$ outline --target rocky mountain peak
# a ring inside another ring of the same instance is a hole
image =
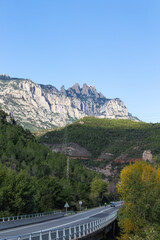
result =
[[[61,93],[65,96],[67,96],[67,94],[64,86],[63,84],[60,90]]]
[[[73,88],[77,94],[80,94],[81,90],[79,85],[80,84],[76,83],[72,86],[72,90]]]
[[[63,84],[60,91],[63,95],[70,97],[78,98],[82,99],[80,98],[90,98],[90,97],[94,99],[104,99],[102,100],[106,99],[102,93],[98,93],[94,85],[90,86],[88,86],[85,82],[82,87],[81,89],[78,83],[75,83],[72,87],[67,89],[66,91]]]
[[[115,119],[119,118],[136,120],[128,111],[126,107],[123,102],[119,99],[109,99],[105,98],[102,94],[97,92],[96,88],[93,86],[88,86],[85,82],[81,89],[78,83],[74,84],[71,88],[65,90],[64,84],[59,92],[54,86],[48,85],[43,85],[37,84],[29,80],[25,79],[11,78],[7,75],[2,74],[0,77],[0,107],[8,113],[12,112],[16,121],[19,120],[22,124],[24,126],[33,130],[39,129],[56,127],[63,126],[76,120],[82,118],[86,116],[94,116],[100,118],[104,118]],[[9,81],[4,81],[4,79],[9,79]]]
[[[82,96],[83,95],[89,96],[89,89],[90,89],[88,85],[85,83],[84,82],[81,92]]]
[[[10,80],[11,78],[9,75],[5,74],[0,74],[0,79],[3,80]]]

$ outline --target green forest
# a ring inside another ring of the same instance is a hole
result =
[[[153,155],[159,158],[160,148],[160,124],[156,124],[140,122],[136,122],[129,120],[125,120],[119,119],[115,120],[103,119],[98,119],[94,117],[86,117],[82,119],[63,128],[56,129],[45,133],[38,138],[41,143],[53,144],[58,143],[63,143],[65,134],[67,127],[67,141],[76,143],[90,151],[92,155],[90,161],[84,163],[86,164],[90,164],[90,166],[99,165],[101,163],[93,161],[93,160],[99,157],[101,153],[105,152],[113,154],[110,160],[112,165],[113,169],[117,166],[119,168],[119,172],[126,164],[120,164],[112,161],[122,155],[126,155],[124,159],[126,161],[132,158],[136,159],[141,158],[144,150],[150,149]],[[106,165],[107,161],[102,162],[102,167]]]
[[[67,179],[66,175],[67,157],[59,153],[54,153],[48,148],[42,144],[38,143],[36,139],[30,131],[25,130],[14,121],[10,122],[6,113],[0,110],[0,216],[7,216],[38,212],[50,211],[54,209],[63,209],[66,201],[68,202],[72,209],[79,209],[78,201],[83,200],[83,207],[92,207],[104,202],[109,197],[107,194],[107,184],[102,179],[102,175],[98,174],[94,171],[88,170],[74,160],[70,159],[69,178]],[[93,182],[97,184],[97,189],[93,188]]]
[[[104,119],[100,119],[93,117],[86,117],[73,123],[69,125],[64,128],[59,128],[44,134],[40,137],[40,141],[51,144],[58,143],[63,143],[64,140],[65,128],[67,128],[67,142],[74,142],[84,147],[92,153],[93,158],[97,158],[102,152],[108,152],[113,153],[115,157],[119,155],[124,152],[128,153],[128,157],[141,157],[143,150],[147,149],[151,149],[155,155],[160,152],[160,124],[156,124],[140,122],[136,122],[129,120],[119,120],[121,119],[114,120]],[[136,151],[134,151],[133,147],[137,147]]]

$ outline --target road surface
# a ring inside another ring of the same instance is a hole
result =
[[[120,203],[116,203],[116,207],[112,207],[109,205],[105,207],[101,207],[87,211],[79,213],[74,215],[63,217],[58,219],[50,220],[49,221],[35,224],[18,227],[6,230],[4,230],[0,231],[0,239],[9,237],[14,236],[18,236],[33,233],[40,231],[44,231],[55,230],[63,228],[66,228],[75,225],[82,224],[100,219],[101,218],[107,217],[109,215],[117,211],[119,206],[120,206]]]

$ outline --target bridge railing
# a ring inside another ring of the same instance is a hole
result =
[[[98,230],[103,228],[111,223],[115,220],[117,216],[117,212],[116,212],[112,214],[104,218],[103,218],[93,221],[78,225],[75,225],[67,228],[63,228],[56,230],[52,229],[48,231],[42,231],[36,232],[31,234],[23,235],[12,237],[5,238],[5,240],[73,240],[78,239],[82,237],[84,237]]]
[[[3,222],[12,221],[26,219],[35,217],[39,217],[48,215],[53,214],[61,213],[61,210],[57,210],[49,212],[38,213],[32,214],[28,214],[17,216],[4,217],[0,218],[0,222]]]

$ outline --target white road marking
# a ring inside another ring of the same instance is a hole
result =
[[[96,216],[96,215],[109,210],[114,208],[112,207],[107,206],[104,210],[101,211],[88,216],[74,221],[67,223],[54,227],[53,227],[39,231],[29,233],[23,234],[16,235],[16,236],[20,236],[21,235],[21,236],[26,235],[33,234],[41,232],[43,232],[56,229],[60,227],[62,227],[66,225],[67,225],[83,220],[91,217]],[[7,232],[3,231],[3,232],[1,230],[0,234],[4,233],[3,234],[15,231],[15,229],[13,229],[8,231],[7,229]],[[31,226],[26,226],[22,228],[23,227],[17,228],[16,229],[17,230],[22,230],[26,228],[30,228],[32,226],[30,225]],[[33,226],[38,226],[43,224],[41,223],[32,225]],[[79,215],[82,215],[88,212],[82,212],[84,213],[79,213]],[[116,207],[121,206],[121,204],[117,204],[119,205],[116,205]],[[55,221],[58,219],[54,219],[56,220],[50,221],[50,223]],[[94,210],[90,210],[89,212],[95,211],[95,208]],[[72,217],[74,216],[70,216],[68,217],[67,218],[67,219]]]
[[[22,230],[28,228],[36,226],[39,226],[43,224],[47,224],[49,222],[42,222],[40,223],[34,224],[22,227],[17,227],[13,229],[8,230],[0,231],[0,235],[3,234],[11,232],[14,232],[18,230]],[[55,220],[50,220],[49,223],[53,222],[53,223],[58,220],[62,220],[60,219],[53,219]],[[102,212],[98,212],[96,213],[93,215],[91,215],[87,217],[89,218],[91,216],[97,215],[98,214]],[[77,215],[82,215],[87,213],[87,211],[85,212],[80,213]],[[94,210],[90,210],[88,211],[89,213],[96,210],[97,209],[92,209]],[[68,216],[67,219],[71,218],[76,215],[71,215],[73,216]],[[52,227],[51,229],[53,229],[57,227],[56,225],[56,227]],[[106,210],[107,209],[103,210],[106,211]],[[68,224],[70,223],[65,223]],[[108,205],[107,207],[109,207]],[[43,231],[45,231],[44,229]]]
[[[31,226],[31,224],[26,226],[20,227],[15,227],[14,229],[6,230],[8,231],[4,230],[0,231],[0,234],[4,233],[2,234],[12,232],[16,230],[17,231],[18,230],[22,230],[27,228],[31,228],[29,227],[34,226],[32,227],[37,226],[44,224],[48,224],[48,222],[51,223],[53,223],[58,220],[61,220],[61,218],[57,219],[55,219],[39,223],[33,223]],[[78,213],[78,215],[82,215],[87,213],[87,211],[80,213]],[[70,215],[72,216],[67,216],[67,219],[74,217],[76,215]],[[89,213],[96,210],[97,209],[92,209],[94,210],[89,210],[88,213]]]
[[[106,209],[102,211],[97,213],[98,214],[91,215],[84,218],[79,219],[68,223],[67,224],[63,224],[58,226],[46,229],[41,231],[35,232],[33,232],[33,234],[41,232],[43,232],[56,229],[60,227],[74,223],[85,219],[89,218],[93,216],[97,216],[96,215],[109,210],[114,208],[108,208],[106,211]]]

